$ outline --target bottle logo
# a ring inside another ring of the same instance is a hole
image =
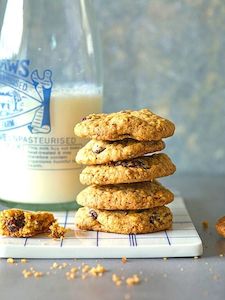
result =
[[[38,70],[29,71],[30,60],[4,60],[6,59],[0,61],[0,131],[7,131],[26,126],[31,133],[48,133],[51,131],[50,116],[50,104],[52,85],[53,85],[52,78],[52,71],[47,69],[43,71],[43,75],[41,77]]]

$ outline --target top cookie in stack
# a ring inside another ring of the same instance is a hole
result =
[[[76,162],[88,165],[82,172],[80,176],[81,183],[91,185],[82,191],[77,198],[77,203],[89,207],[79,209],[76,216],[76,223],[79,228],[84,229],[124,233],[138,233],[151,232],[165,229],[171,227],[172,221],[172,215],[168,208],[163,206],[173,200],[173,194],[157,182],[155,178],[171,175],[175,171],[175,167],[167,155],[162,153],[149,156],[143,156],[146,154],[157,152],[164,149],[165,145],[162,139],[173,135],[175,128],[174,124],[168,120],[154,114],[145,108],[139,111],[132,111],[128,110],[110,114],[94,114],[87,117],[75,127],[75,134],[80,137],[93,138],[77,153]]]

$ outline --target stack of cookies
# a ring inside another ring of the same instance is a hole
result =
[[[93,114],[88,116],[75,126],[75,134],[80,137],[88,138],[92,138],[77,154],[76,159],[77,163],[87,165],[80,175],[80,182],[89,186],[79,193],[77,197],[78,204],[84,206],[77,211],[76,216],[76,223],[77,227],[83,230],[92,230],[125,234],[136,233],[148,233],[167,229],[172,226],[172,214],[169,208],[164,206],[172,201],[174,197],[173,193],[164,187],[155,179],[173,174],[176,168],[167,155],[163,153],[154,153],[164,149],[165,145],[162,139],[173,135],[175,128],[174,124],[168,120],[154,114],[146,108],[139,111],[131,111],[127,110],[116,113],[106,114]]]

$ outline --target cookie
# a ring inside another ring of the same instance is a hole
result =
[[[91,207],[95,209],[118,210],[132,210],[147,209],[160,206],[163,206],[173,201],[174,197],[173,193],[161,185],[159,182],[155,181],[150,182],[131,183],[129,184],[124,184],[101,186],[93,185],[88,187],[83,190],[78,194],[76,199],[79,205],[84,206]]]
[[[221,218],[217,221],[216,225],[216,229],[218,233],[219,234],[224,237],[225,237],[225,216]]]
[[[1,211],[0,216],[0,234],[5,236],[16,237],[30,237],[36,235],[40,233],[45,233],[49,231],[49,227],[54,223],[55,219],[52,213],[44,212],[35,212],[25,211],[18,209],[10,209]]]
[[[159,116],[146,109],[141,110],[137,111],[126,110],[114,113],[108,114],[92,114],[84,118],[83,121],[77,124],[74,129],[75,134],[80,137],[90,138],[98,140],[107,140],[111,141],[116,140],[122,140],[126,138],[129,138],[141,141],[146,141],[159,140],[173,135],[175,129],[175,125],[170,121]]]
[[[83,207],[78,210],[75,217],[75,223],[78,228],[82,230],[91,230],[124,234],[134,234],[149,233],[163,230],[171,228],[172,224],[172,214],[169,208],[165,206],[161,206],[163,207],[159,207],[146,210],[132,211],[115,211],[99,210],[86,207]]]
[[[100,141],[92,140],[88,142],[85,146],[78,151],[76,158],[76,162],[79,164],[93,165],[98,164],[103,164],[115,161],[125,160],[141,156],[148,153],[151,153],[165,149],[165,144],[162,140],[156,141],[149,141],[141,142],[131,139],[125,139],[120,141]]]
[[[130,183],[135,182],[150,181],[156,178],[170,175],[174,173],[176,169],[175,166],[167,155],[163,153],[158,154],[154,154],[150,156],[137,158],[129,160],[114,162],[104,165],[98,165],[88,166],[84,169],[80,175],[80,180],[82,184],[93,185],[106,185],[111,184]]]

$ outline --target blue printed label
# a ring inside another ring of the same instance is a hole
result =
[[[50,113],[50,104],[52,85],[52,74],[51,70],[45,69],[41,75],[38,70],[29,71],[30,60],[0,60],[0,132],[2,132],[26,126],[29,131],[36,134],[41,133],[43,134],[51,132]]]

